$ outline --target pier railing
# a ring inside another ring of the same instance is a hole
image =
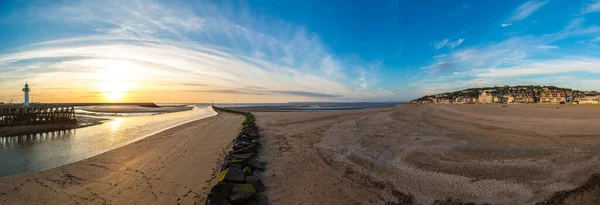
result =
[[[0,106],[0,127],[3,126],[31,125],[40,124],[58,123],[65,122],[76,122],[74,107],[72,106],[60,105],[44,104],[42,105],[34,105],[26,107],[21,105]]]

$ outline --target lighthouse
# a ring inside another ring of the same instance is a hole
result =
[[[24,93],[24,106],[27,107],[29,106],[29,92],[30,90],[28,85],[27,82],[26,83],[23,89],[22,90]]]

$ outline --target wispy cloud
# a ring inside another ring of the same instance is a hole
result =
[[[376,73],[381,63],[377,62],[379,63],[375,63],[365,66],[356,67],[355,69],[355,73],[357,73],[359,77],[356,82],[355,84],[357,84],[361,90],[366,90],[373,87],[373,86],[377,84]]]
[[[600,67],[600,59],[591,59],[569,58],[556,60],[546,60],[535,62],[522,64],[500,69],[491,68],[487,69],[479,69],[473,70],[474,76],[481,77],[505,78],[508,77],[519,77],[537,75],[548,75],[578,72],[593,73],[595,74],[600,73],[599,65]]]
[[[449,39],[442,39],[444,40],[437,42],[437,40],[434,44],[434,46],[436,49],[440,49],[444,47],[449,41]]]
[[[582,10],[581,13],[582,15],[595,12],[600,12],[600,0],[596,0],[596,1],[586,5],[585,6]]]
[[[442,48],[446,47],[450,49],[453,49],[461,45],[465,40],[464,38],[460,38],[455,41],[451,41],[448,39],[443,39],[443,40],[438,42],[434,42],[434,47],[438,50]]]
[[[194,87],[203,87],[207,86],[206,84],[198,83],[182,83],[178,85],[180,85]],[[162,85],[168,86],[172,85],[170,84],[164,84]]]
[[[502,26],[500,27],[507,27],[512,25],[512,23],[505,23],[500,25]]]
[[[537,48],[544,49],[558,49],[559,47],[554,45],[550,45],[542,44],[543,45],[538,45]]]
[[[518,7],[510,19],[510,20],[517,21],[523,20],[532,14],[548,2],[549,1],[547,1],[530,0]]]
[[[446,44],[448,48],[453,49],[457,47],[463,43],[465,39],[461,38],[458,39],[458,40],[451,42],[449,42]]]

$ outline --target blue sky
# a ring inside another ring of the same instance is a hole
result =
[[[600,90],[600,0],[466,1],[325,1],[161,1],[139,0],[128,1],[1,1],[0,9],[0,101],[20,100],[20,88],[25,80],[32,83],[35,99],[42,101],[101,101],[108,96],[124,96],[119,101],[207,102],[212,100],[258,102],[315,101],[404,101],[428,94],[482,86],[532,84],[554,85],[586,90]]]

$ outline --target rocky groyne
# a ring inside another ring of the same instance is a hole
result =
[[[255,123],[254,115],[249,112],[244,112],[226,109],[213,106],[213,109],[218,112],[226,112],[245,116],[241,131],[233,142],[232,150],[226,155],[223,162],[220,166],[220,172],[217,178],[218,183],[212,187],[207,197],[206,204],[211,205],[249,204],[256,205],[265,205],[269,203],[267,197],[259,193],[265,190],[266,188],[262,181],[261,174],[265,167],[266,163],[258,161],[258,150],[260,146],[258,129]]]

